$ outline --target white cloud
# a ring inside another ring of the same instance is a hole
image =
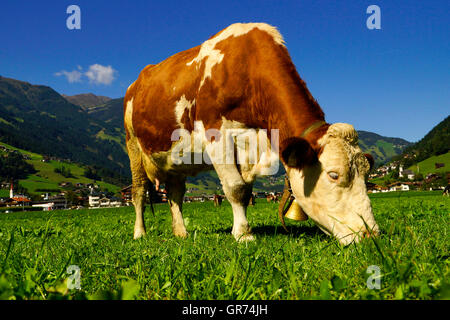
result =
[[[89,80],[91,83],[108,85],[111,84],[114,79],[114,75],[116,71],[110,66],[103,66],[99,64],[95,64],[90,66],[88,71],[84,74],[89,78]]]
[[[77,70],[69,71],[63,70],[54,74],[56,76],[65,76],[69,83],[82,82],[82,77],[87,77],[90,83],[99,84],[110,85],[115,78],[115,74],[117,71],[110,66],[105,66],[98,64],[94,64],[88,67],[90,68],[86,72],[82,72],[82,67],[79,65],[77,65]]]
[[[76,70],[74,70],[70,72],[63,70],[59,72],[56,72],[55,75],[58,76],[65,76],[68,82],[70,83],[81,82],[82,73]]]

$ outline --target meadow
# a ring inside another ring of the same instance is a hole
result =
[[[184,204],[184,216],[189,236],[186,240],[172,236],[171,219],[167,203],[155,205],[155,217],[147,207],[145,219],[148,235],[138,240],[133,240],[134,212],[132,207],[121,208],[43,212],[17,212],[0,214],[0,299],[227,299],[274,299],[278,300],[311,299],[449,299],[449,246],[450,198],[442,196],[440,192],[398,192],[371,195],[375,216],[383,232],[377,239],[372,238],[344,247],[320,231],[311,220],[303,222],[287,222],[290,233],[284,231],[277,217],[277,204],[260,201],[248,209],[248,218],[257,240],[249,243],[237,243],[231,235],[232,219],[231,206],[225,201],[221,207],[215,208],[211,202]],[[68,289],[69,275],[66,270],[71,264],[80,268],[80,289]],[[379,278],[379,286],[367,286],[375,280]],[[379,274],[367,273],[374,268],[379,269]]]

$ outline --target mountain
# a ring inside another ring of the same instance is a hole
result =
[[[419,162],[433,156],[437,156],[449,152],[450,146],[450,116],[448,116],[431,130],[418,142],[405,150],[404,154],[414,155],[415,162]]]
[[[403,139],[397,138],[385,137],[375,133],[360,130],[356,132],[358,132],[359,140],[359,144],[364,153],[370,153],[374,158],[376,164],[381,164],[386,162],[397,155],[402,154],[403,150],[413,144]]]
[[[96,136],[98,139],[105,140],[113,141],[117,143],[121,146],[125,153],[127,152],[126,149],[125,134],[123,118],[123,98],[119,98],[117,99],[112,99],[107,102],[103,104],[91,107],[85,111],[91,116],[91,117],[103,123],[106,129],[99,132]]]
[[[450,163],[448,163],[449,158],[448,154],[450,150],[450,116],[448,116],[433,128],[418,142],[406,148],[401,155],[394,158],[394,160],[401,160],[405,167],[412,167],[417,168],[417,164],[422,168],[427,168],[435,163],[444,163],[447,168],[440,171],[449,171]],[[431,168],[429,172],[434,172]]]
[[[107,102],[112,99],[111,98],[104,96],[98,96],[91,93],[87,93],[85,94],[81,94],[70,96],[62,94],[63,97],[71,103],[82,107],[86,109],[90,107],[99,105]]]
[[[4,77],[0,77],[0,141],[10,145],[43,155],[52,156],[104,169],[111,176],[130,176],[129,159],[118,137],[123,133],[116,130],[114,126],[90,115],[88,111],[77,105],[71,103],[51,88],[47,86],[37,85]]]
[[[86,110],[92,117],[106,123],[114,128],[118,128],[124,132],[123,113],[123,98],[119,98],[117,99],[112,99],[104,103],[94,106],[93,106]]]

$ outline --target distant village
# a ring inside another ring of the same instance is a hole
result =
[[[84,183],[77,183],[73,185],[69,182],[64,182],[59,184],[59,187],[64,188],[71,187],[71,190],[63,190],[59,193],[55,194],[47,193],[40,194],[41,199],[37,200],[33,200],[29,196],[15,192],[13,183],[7,182],[2,182],[0,186],[3,189],[9,189],[9,197],[5,198],[0,198],[0,207],[21,207],[27,210],[40,210],[49,211],[59,209],[79,209],[83,208],[118,207],[124,205],[123,199],[118,197],[112,197],[101,191],[98,185],[94,183],[82,184]]]
[[[4,207],[7,213],[9,208],[13,211],[21,210],[26,211],[47,211],[69,209],[91,209],[119,207],[132,205],[132,184],[120,190],[121,197],[109,196],[100,190],[99,186],[94,183],[82,184],[84,183],[77,183],[73,185],[69,182],[60,183],[59,186],[63,188],[71,187],[71,191],[75,196],[75,198],[68,196],[69,191],[65,190],[52,196],[48,193],[41,194],[41,200],[33,200],[27,195],[15,193],[13,183],[3,181],[0,185],[1,189],[9,188],[9,197],[0,198],[0,208]],[[226,200],[226,196],[215,194],[204,194],[193,196],[185,196],[183,201],[187,203],[194,202],[217,201],[217,199]],[[167,191],[163,188],[159,190],[147,191],[147,202],[156,203],[162,203],[167,202]],[[275,202],[279,200],[282,194],[279,192],[254,192],[252,196],[253,201],[257,198],[263,198],[270,202]],[[88,192],[85,197],[80,194]]]
[[[430,173],[424,176],[415,173],[411,170],[405,169],[399,161],[395,161],[379,167],[373,173],[369,174],[369,180],[386,177],[389,173],[398,172],[398,176],[393,176],[394,181],[385,185],[378,184],[371,182],[366,183],[368,192],[370,193],[399,191],[422,190],[445,190],[445,185],[439,185],[438,180],[441,178],[438,174]],[[445,167],[445,163],[435,163],[435,169]],[[450,172],[446,174],[446,181],[450,180]]]
[[[57,186],[61,189],[58,193],[48,192],[41,193],[38,199],[36,197],[31,198],[27,195],[17,192],[12,181],[4,181],[0,183],[0,189],[9,189],[9,197],[0,198],[0,212],[4,212],[21,210],[28,211],[36,211],[41,210],[48,211],[62,209],[81,209],[86,208],[90,209],[119,207],[132,205],[132,185],[120,189],[120,196],[102,190],[97,183],[82,183],[62,182]],[[368,193],[419,190],[443,190],[445,185],[438,183],[439,179],[450,181],[450,174],[447,170],[444,178],[437,174],[428,174],[424,176],[404,168],[400,161],[394,161],[377,168],[369,176],[370,181],[366,183]],[[193,196],[184,196],[184,202],[196,202],[215,201],[226,198],[216,194],[204,194]],[[167,202],[167,191],[163,188],[157,191],[147,192],[147,202],[158,203]],[[281,197],[281,192],[254,192],[251,199],[264,198],[268,201],[278,201]],[[283,177],[269,177],[269,181],[262,183],[268,190]],[[25,161],[31,158],[26,154],[22,154],[14,150],[10,150],[4,146],[0,145],[0,151],[20,154]],[[41,161],[46,162],[53,160],[58,161],[65,161],[67,160],[44,156]],[[435,169],[445,167],[445,163],[435,163]],[[188,194],[198,190],[192,187],[187,190]]]

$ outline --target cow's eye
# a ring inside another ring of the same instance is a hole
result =
[[[334,180],[337,180],[339,177],[338,173],[331,171],[332,172],[328,172],[329,177]]]

